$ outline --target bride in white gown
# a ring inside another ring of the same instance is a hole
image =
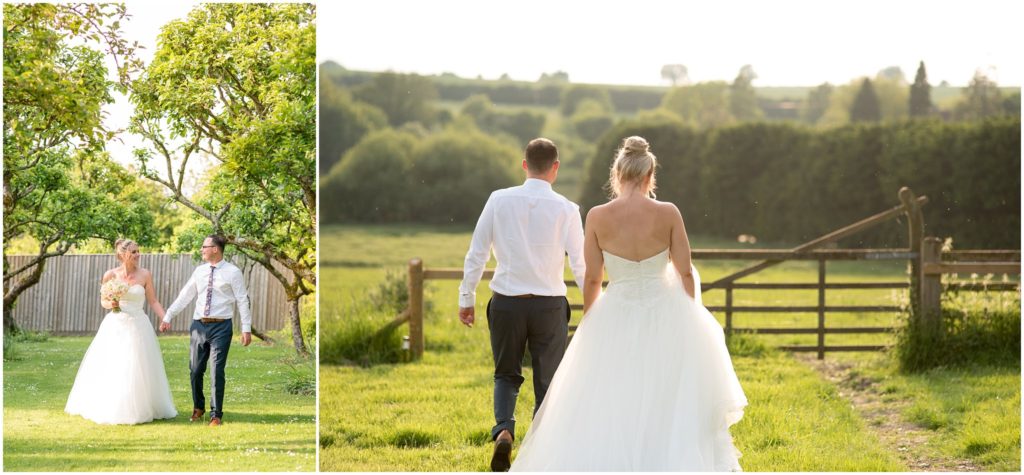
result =
[[[510,470],[515,471],[739,471],[738,456],[727,428],[741,419],[747,401],[733,369],[721,326],[699,301],[699,278],[690,261],[690,248],[680,212],[673,204],[653,200],[655,158],[642,137],[629,137],[619,152],[610,173],[614,200],[590,210],[586,221],[585,240],[586,278],[584,286],[584,317],[564,356]],[[610,283],[602,294],[601,284],[606,267]]]
[[[130,240],[118,240],[115,246],[118,258],[123,265],[107,271],[101,280],[105,283],[116,278],[128,285],[128,290],[118,302],[102,301],[102,307],[111,309],[118,305],[121,312],[113,311],[105,316],[82,361],[65,408],[66,413],[82,416],[100,424],[137,424],[159,419],[174,418],[177,413],[172,400],[161,352],[156,334],[143,309],[146,300],[159,317],[163,318],[164,310],[155,296],[152,273],[138,266],[140,256],[138,244]]]

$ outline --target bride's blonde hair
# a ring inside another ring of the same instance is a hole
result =
[[[123,253],[128,252],[132,246],[138,247],[138,244],[133,240],[124,238],[120,238],[115,241],[114,248],[117,258],[119,261],[123,262],[124,260],[122,257]]]
[[[649,144],[644,138],[637,136],[632,136],[623,140],[623,146],[618,150],[610,171],[609,186],[612,198],[619,196],[624,185],[640,185],[646,177],[650,175],[650,182],[645,194],[654,199],[656,186],[654,171],[657,165],[656,156],[649,151]]]

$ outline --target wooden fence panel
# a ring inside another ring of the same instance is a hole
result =
[[[67,255],[49,259],[39,283],[26,291],[19,297],[13,312],[14,319],[21,328],[32,331],[43,331],[59,335],[90,334],[95,332],[107,311],[100,306],[99,297],[100,282],[104,272],[120,264],[113,254],[95,255]],[[284,328],[289,319],[286,297],[278,281],[260,265],[248,263],[241,256],[230,259],[243,271],[249,295],[254,327],[262,331]],[[189,254],[142,254],[139,265],[152,271],[156,296],[165,309],[170,306],[200,262],[193,260]],[[172,321],[172,332],[187,332],[194,309],[194,301]],[[32,256],[7,256],[14,268],[29,262]],[[159,325],[159,320],[147,303],[146,312],[155,329]],[[236,309],[234,330],[239,333],[238,314]]]

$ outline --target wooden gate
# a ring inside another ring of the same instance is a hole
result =
[[[816,345],[782,345],[780,349],[802,352],[815,352],[820,360],[828,351],[876,351],[884,349],[885,345],[829,345],[825,339],[827,334],[865,334],[893,332],[895,327],[828,327],[826,317],[828,313],[902,312],[904,308],[894,305],[826,306],[826,291],[847,289],[910,289],[910,307],[937,318],[942,288],[939,275],[952,272],[977,272],[1020,273],[1020,251],[965,251],[941,253],[941,245],[936,247],[937,238],[924,238],[924,223],[920,208],[928,202],[927,197],[915,197],[909,188],[903,187],[898,194],[901,204],[791,249],[767,250],[691,250],[693,260],[739,260],[760,262],[710,283],[702,283],[701,291],[723,290],[725,305],[706,307],[713,312],[724,312],[725,333],[786,334],[816,334]],[[409,322],[409,349],[414,359],[420,357],[424,348],[423,317],[423,289],[425,280],[462,280],[462,269],[426,269],[420,258],[410,260],[408,267],[409,308],[388,325],[395,326]],[[910,267],[909,279],[905,281],[838,283],[827,283],[827,261],[906,261]],[[900,217],[907,217],[910,248],[900,249],[819,249],[824,246]],[[743,306],[734,304],[736,291],[791,290],[797,289],[817,290],[817,306]],[[738,281],[784,261],[818,261],[817,281],[810,283],[750,283]],[[817,315],[817,326],[802,328],[775,328],[735,327],[733,323],[736,313],[812,313]],[[959,286],[962,291],[1019,289],[1018,283],[1000,283],[981,286]],[[998,261],[953,264],[944,262],[961,260]],[[487,269],[481,279],[487,280],[493,277],[493,270]],[[581,310],[583,304],[572,304],[572,309]],[[565,280],[566,286],[576,286],[573,280]]]

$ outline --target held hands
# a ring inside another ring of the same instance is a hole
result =
[[[251,342],[251,332],[242,332],[241,339],[242,345],[244,346],[248,346]]]
[[[462,323],[468,327],[472,328],[475,321],[475,307],[459,307],[459,318]]]
[[[161,322],[159,326],[159,330],[160,332],[164,332],[170,329],[171,328],[171,324],[170,323],[161,321]]]

